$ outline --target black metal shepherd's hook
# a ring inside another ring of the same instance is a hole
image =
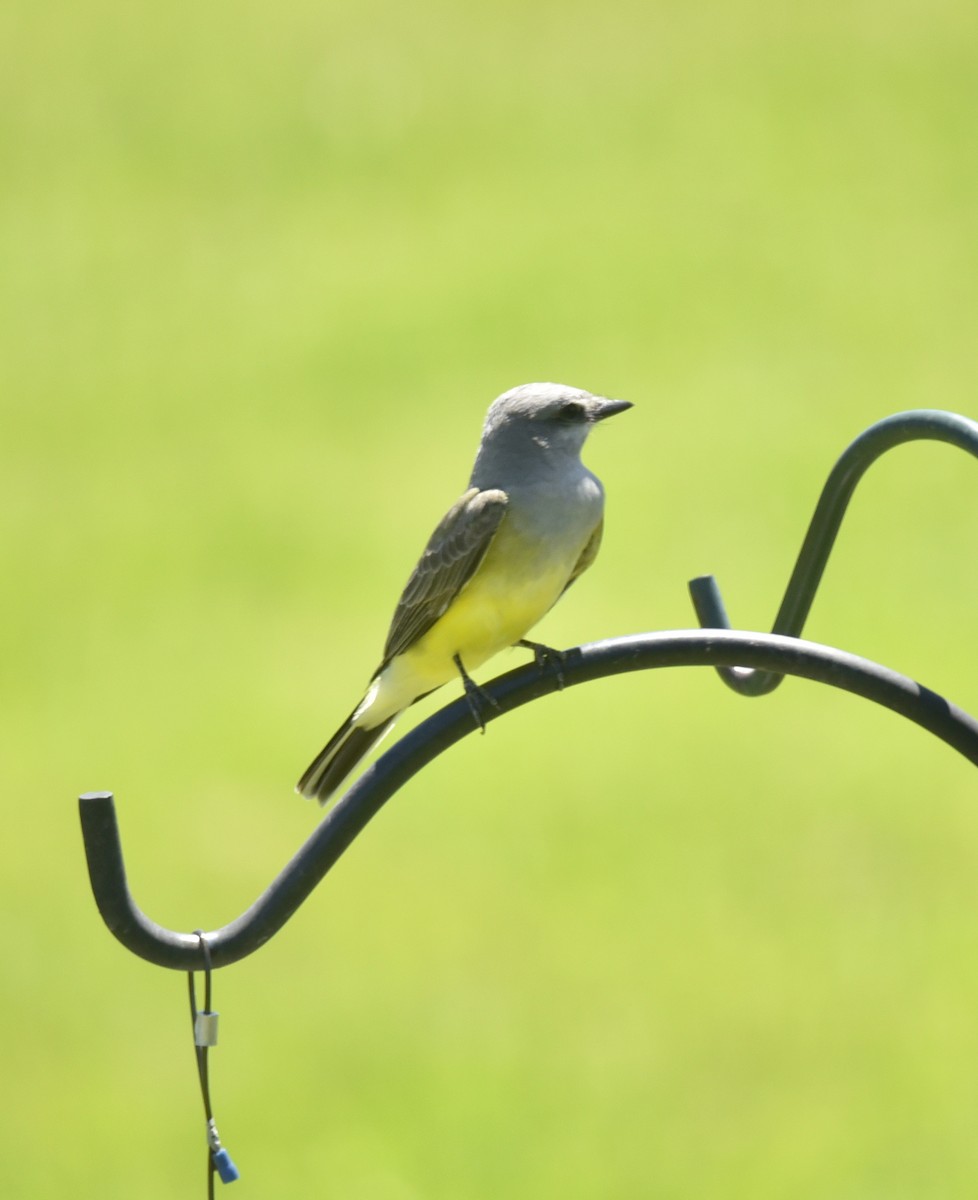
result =
[[[800,638],[844,515],[856,486],[869,466],[887,450],[909,441],[926,439],[946,442],[978,457],[978,422],[944,410],[919,409],[896,414],[875,423],[853,441],[838,460],[823,489],[772,629],[773,633]],[[711,574],[690,580],[689,589],[700,625],[705,628],[732,628],[717,582]],[[745,696],[759,696],[773,691],[782,680],[782,674],[741,665],[719,668],[719,674],[732,689]]]
[[[895,711],[933,733],[978,766],[978,721],[908,678],[879,665],[835,649],[777,635],[697,630],[638,635],[595,643],[566,652],[559,681],[551,669],[531,664],[507,673],[485,686],[499,707],[486,708],[486,722],[558,689],[625,672],[691,665],[719,667],[746,664],[755,669],[795,675],[847,690]],[[264,893],[247,911],[224,927],[205,934],[214,967],[226,966],[256,951],[280,929],[380,808],[402,785],[441,752],[474,730],[470,712],[463,698],[444,707],[401,739],[357,780]],[[112,794],[103,792],[80,797],[81,822],[91,881],[98,907],[110,931],[131,951],[156,965],[184,970],[196,969],[200,961],[200,934],[171,931],[153,922],[137,907],[128,888]]]
[[[497,704],[483,714],[487,722],[560,688],[620,673],[675,666],[712,666],[737,690],[752,696],[772,690],[786,673],[845,689],[895,711],[933,733],[978,766],[978,722],[946,700],[904,676],[862,658],[798,639],[853,490],[867,467],[887,449],[910,440],[924,438],[950,442],[978,457],[978,423],[950,413],[921,409],[881,420],[854,441],[841,457],[825,485],[771,635],[731,631],[715,580],[705,576],[690,584],[700,621],[712,629],[646,634],[594,643],[565,653],[559,678],[548,666],[528,665],[503,675],[485,687]],[[205,934],[213,967],[225,966],[254,952],[280,929],[380,808],[414,773],[473,729],[468,703],[460,699],[439,711],[399,741],[358,779],[273,882],[246,912],[224,927]],[[158,965],[188,971],[199,967],[201,934],[171,931],[151,921],[136,905],[128,888],[112,794],[100,791],[80,797],[82,829],[93,892],[108,929],[132,952]]]

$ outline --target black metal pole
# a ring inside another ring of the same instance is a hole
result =
[[[593,643],[566,652],[561,667],[562,680],[549,668],[530,664],[499,677],[485,686],[499,706],[484,713],[486,722],[564,687],[622,673],[678,666],[741,667],[802,677],[855,693],[914,721],[978,765],[978,722],[935,693],[876,663],[832,648],[779,635],[736,632],[722,629],[651,633]],[[468,703],[462,698],[441,709],[397,742],[355,782],[262,895],[242,914],[223,928],[206,933],[213,967],[225,966],[252,954],[282,927],[377,812],[402,785],[430,761],[474,729]],[[184,971],[200,967],[200,939],[196,933],[171,931],[155,923],[136,906],[128,887],[112,794],[94,791],[80,797],[81,824],[92,887],[100,913],[111,931],[130,951],[157,965]]]

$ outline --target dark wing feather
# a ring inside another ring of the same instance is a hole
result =
[[[495,489],[482,491],[471,487],[450,509],[432,535],[399,600],[388,635],[381,669],[393,658],[406,650],[427,632],[444,613],[482,561],[505,513],[508,500],[505,492]]]
[[[601,543],[603,531],[603,519],[596,526],[582,552],[563,590],[562,595],[579,576],[592,565],[597,555]]]

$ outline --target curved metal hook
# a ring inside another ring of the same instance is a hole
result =
[[[850,444],[834,467],[824,487],[798,557],[772,630],[775,634],[800,637],[853,491],[869,466],[886,451],[908,441],[924,439],[950,443],[978,458],[978,422],[947,411],[921,409],[895,414],[872,425]],[[691,580],[688,586],[701,627],[729,630],[731,626],[716,578],[708,575]],[[720,668],[718,672],[730,688],[745,696],[759,696],[775,690],[784,675],[741,665]]]
[[[497,678],[485,687],[499,707],[485,710],[486,722],[560,688],[624,672],[679,666],[731,666],[744,663],[755,669],[795,675],[853,692],[897,712],[930,731],[978,766],[978,721],[910,679],[870,661],[832,648],[777,635],[698,630],[637,635],[594,643],[567,651],[561,665],[561,680],[549,667],[524,666]],[[468,703],[461,698],[440,710],[398,741],[356,781],[263,894],[242,915],[224,927],[206,934],[214,967],[225,966],[254,952],[281,928],[388,799],[433,758],[474,730]],[[91,882],[98,908],[110,931],[132,952],[157,965],[183,970],[198,969],[200,962],[200,935],[172,931],[154,923],[136,906],[127,883],[112,793],[98,792],[80,796],[80,817]]]

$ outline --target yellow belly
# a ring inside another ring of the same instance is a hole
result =
[[[560,597],[583,548],[573,544],[560,554],[542,554],[539,546],[523,545],[517,537],[500,532],[481,566],[440,619],[418,641],[386,666],[362,705],[357,720],[371,727],[397,713],[420,696],[459,676],[453,659],[458,654],[467,672],[474,671],[492,656],[523,638]]]
[[[489,569],[482,572],[459,595],[446,613],[405,655],[416,660],[452,661],[458,653],[467,671],[475,670],[496,653],[518,641],[542,618],[558,598],[570,572],[552,570],[544,574]]]

